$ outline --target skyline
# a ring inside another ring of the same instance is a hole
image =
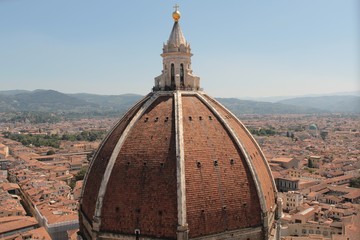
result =
[[[227,1],[226,5],[215,1],[168,1],[135,1],[124,4],[116,1],[85,1],[67,2],[38,0],[29,2],[23,0],[11,1],[2,0],[0,4],[0,56],[0,90],[22,89],[26,90],[49,89],[67,93],[78,93],[82,92],[111,95],[128,93],[147,94],[154,85],[154,77],[161,75],[162,65],[161,53],[163,43],[167,41],[173,24],[171,16],[175,3],[179,4],[181,15],[180,24],[186,40],[190,42],[193,54],[192,67],[194,74],[200,77],[201,85],[208,94],[218,97],[261,97],[359,91],[359,7],[357,1],[279,1],[263,2]]]

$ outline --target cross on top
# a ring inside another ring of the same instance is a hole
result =
[[[179,7],[178,3],[177,5],[176,3],[174,7],[172,7],[176,10],[174,11],[178,11]]]

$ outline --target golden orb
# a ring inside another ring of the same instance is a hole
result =
[[[173,18],[176,23],[180,18],[181,15],[179,11],[177,10],[173,12],[172,15]]]

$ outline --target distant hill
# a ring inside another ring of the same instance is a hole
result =
[[[232,111],[235,115],[246,114],[295,114],[318,113],[324,113],[328,111],[320,110],[315,108],[309,107],[296,106],[296,107],[289,105],[280,103],[262,102],[253,101],[236,99],[237,98],[217,98],[217,100]]]
[[[0,91],[0,95],[13,95],[23,93],[30,92],[32,91],[24,90],[7,90],[3,91]]]
[[[98,107],[96,104],[90,103],[63,93],[58,92],[53,90],[37,90],[30,92],[26,91],[26,92],[7,94],[0,93],[0,112],[15,111],[37,111],[41,112],[74,111],[87,111],[94,108]]]
[[[125,112],[144,96],[133,94],[111,95],[100,95],[83,93],[71,94],[66,94],[52,90],[38,90],[32,91],[14,90],[8,91],[0,91],[0,112],[9,112],[14,111],[19,112],[23,111],[44,112],[58,112],[79,113],[83,114],[87,113],[96,114],[100,114],[104,116],[110,113],[116,113],[116,115],[120,115]],[[359,113],[360,96],[325,96],[323,97],[307,97],[282,100],[275,103],[245,100],[241,100],[236,98],[217,98],[220,102],[231,110],[235,115],[246,114],[296,114],[319,113],[342,112],[348,113],[353,112]]]
[[[317,108],[325,111],[343,113],[360,113],[360,96],[323,96],[319,97],[308,97],[294,98],[283,100],[276,102],[279,103],[286,104],[295,106],[310,107]]]
[[[234,98],[217,98],[221,103],[227,107],[236,114],[270,114],[275,113],[283,114],[287,113],[291,114],[302,113],[311,113],[326,112],[318,109],[312,108],[300,107],[296,107],[284,104],[277,103],[261,102],[242,100]],[[112,95],[103,95],[87,94],[81,93],[83,94],[72,94],[70,95],[86,101],[97,104],[103,109],[114,111],[124,112],[135,104],[135,102],[139,101],[143,96],[134,94]]]
[[[134,94],[110,95],[100,95],[83,93],[80,93],[76,94],[69,94],[69,95],[85,101],[91,103],[99,105],[103,110],[124,112],[130,108],[138,101],[144,96],[140,95]]]
[[[298,98],[318,97],[329,96],[360,96],[360,91],[352,91],[350,92],[338,92],[322,94],[310,94],[294,96],[279,96],[259,97],[242,97],[239,99],[246,100],[254,101],[269,102],[279,102],[283,100]]]

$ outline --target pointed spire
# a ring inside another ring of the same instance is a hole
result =
[[[181,44],[186,45],[186,41],[184,36],[182,32],[179,24],[178,21],[175,21],[169,38],[168,43],[168,44],[173,46],[174,47],[179,47]]]
[[[173,20],[174,18],[174,24],[168,41],[168,45],[172,45],[174,47],[179,47],[181,44],[186,45],[186,41],[181,30],[179,23],[178,24],[181,15],[179,9],[178,11],[179,6],[176,4],[174,7],[175,11],[172,14]]]

